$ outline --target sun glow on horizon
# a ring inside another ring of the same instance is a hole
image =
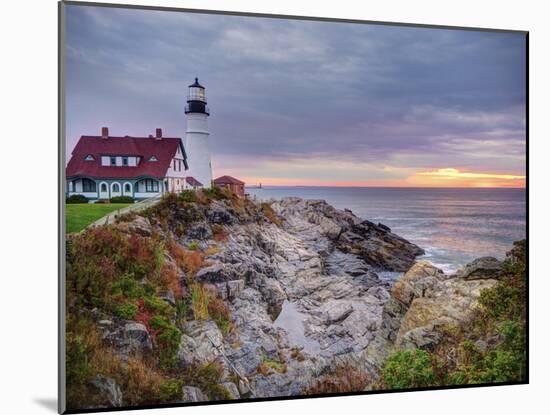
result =
[[[526,175],[463,171],[455,168],[441,168],[427,171],[420,171],[402,178],[382,178],[370,180],[329,180],[321,178],[297,178],[242,175],[241,179],[251,186],[261,185],[266,186],[313,186],[336,187],[435,187],[464,188],[525,188]]]
[[[521,175],[499,174],[485,173],[463,172],[457,169],[451,168],[443,168],[435,171],[421,172],[416,174],[422,176],[434,176],[453,179],[454,178],[486,179],[511,180],[525,179],[525,176]]]

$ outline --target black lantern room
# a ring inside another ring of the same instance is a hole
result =
[[[198,78],[195,78],[195,82],[189,86],[189,90],[187,100],[187,104],[185,108],[185,113],[201,113],[209,115],[209,110],[206,104],[205,87],[199,84]]]

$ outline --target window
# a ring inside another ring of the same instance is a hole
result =
[[[104,183],[102,183],[100,189],[102,190],[100,191],[104,193],[108,191],[107,189],[107,185]]]
[[[146,192],[157,192],[159,191],[158,182],[155,180],[150,179],[146,179],[144,180],[146,188]]]
[[[85,158],[86,161],[91,161],[95,160],[93,156],[90,154],[88,154]]]
[[[123,166],[128,166],[128,157],[122,157],[122,162]]]
[[[116,157],[112,156],[110,158],[110,165],[112,166],[116,166]]]
[[[154,155],[150,157],[149,160],[149,161],[154,162],[154,161],[158,161],[158,160]]]
[[[117,193],[120,192],[120,185],[118,183],[114,183],[112,187],[112,191],[113,193]]]
[[[127,182],[124,186],[124,189],[125,193],[131,193],[131,185],[128,183]]]
[[[93,181],[89,179],[84,178],[82,181],[83,192],[96,192],[96,183]]]

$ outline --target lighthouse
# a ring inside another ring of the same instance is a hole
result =
[[[204,188],[210,188],[212,181],[212,173],[209,142],[209,135],[207,119],[209,115],[209,111],[206,100],[205,87],[201,85],[196,77],[195,82],[189,86],[187,101],[185,108],[185,113],[187,117],[186,146],[189,168],[188,173],[188,177],[192,177],[196,180],[201,183]]]

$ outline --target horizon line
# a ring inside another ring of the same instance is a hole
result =
[[[244,188],[258,189],[278,187],[278,188],[289,187],[306,187],[329,188],[387,188],[410,189],[521,189],[525,190],[527,186],[519,186],[521,187],[513,186],[455,186],[347,186],[315,185],[263,185],[260,187],[257,185],[251,185],[249,186],[245,184]]]

